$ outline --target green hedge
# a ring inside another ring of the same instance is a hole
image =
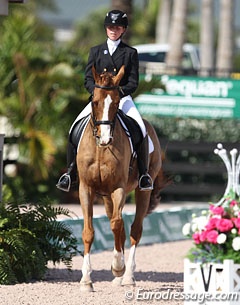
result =
[[[186,140],[194,141],[217,142],[230,142],[234,143],[240,141],[240,120],[226,119],[203,119],[181,118],[173,118],[154,116],[145,116],[154,126],[159,137],[160,138],[166,138],[170,141],[173,140],[177,140],[181,141]]]

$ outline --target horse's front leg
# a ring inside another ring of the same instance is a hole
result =
[[[81,286],[80,285],[82,291],[93,291],[93,287],[91,279],[91,273],[92,271],[90,259],[90,253],[91,247],[94,237],[94,231],[92,222],[93,214],[93,199],[94,195],[92,190],[86,186],[81,181],[79,191],[79,196],[83,214],[84,224],[83,230],[82,233],[82,238],[84,246],[84,256],[82,268],[82,277],[80,282]]]
[[[124,224],[122,217],[122,210],[125,203],[126,196],[125,192],[123,188],[119,188],[113,192],[112,196],[113,208],[110,222],[112,231],[114,235],[114,244],[113,259],[111,267],[113,275],[116,277],[121,277],[124,273],[125,269],[124,252],[124,245],[126,237],[125,235]]]

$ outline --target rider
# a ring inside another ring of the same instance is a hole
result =
[[[104,21],[104,26],[107,36],[107,40],[102,44],[91,48],[85,72],[85,87],[92,96],[95,84],[92,72],[92,66],[94,65],[98,73],[101,73],[105,71],[111,72],[115,76],[123,64],[125,67],[125,72],[120,84],[120,101],[119,108],[127,115],[136,120],[139,125],[143,135],[143,139],[137,150],[137,158],[139,173],[139,188],[142,190],[151,190],[153,187],[153,183],[148,171],[149,158],[148,137],[145,125],[132,99],[131,94],[137,89],[139,78],[139,74],[138,70],[139,64],[137,50],[129,46],[122,42],[122,35],[126,32],[128,25],[128,19],[126,14],[119,10],[113,10],[108,12]],[[67,160],[68,168],[67,172],[61,176],[56,186],[63,191],[69,191],[71,184],[75,181],[77,176],[76,157],[76,150],[70,142],[68,146]],[[91,113],[91,102],[85,107],[74,122],[70,130],[70,135],[76,123]]]

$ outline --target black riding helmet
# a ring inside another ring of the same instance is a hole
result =
[[[105,18],[104,23],[104,27],[111,25],[114,26],[124,26],[122,27],[127,28],[128,24],[128,21],[127,14],[119,10],[113,10],[109,12],[108,12]]]

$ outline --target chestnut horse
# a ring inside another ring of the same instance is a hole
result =
[[[113,258],[111,266],[113,275],[120,278],[119,283],[122,285],[134,285],[135,255],[136,247],[140,240],[142,233],[144,217],[154,209],[159,202],[159,192],[163,185],[161,150],[158,138],[152,126],[145,120],[147,131],[154,145],[154,150],[149,156],[149,172],[154,182],[154,189],[147,191],[140,191],[138,184],[138,175],[137,160],[132,161],[132,151],[129,139],[117,118],[118,105],[120,101],[119,92],[119,83],[124,74],[124,65],[117,75],[113,76],[106,72],[100,75],[96,73],[95,68],[92,69],[95,82],[95,87],[92,102],[92,109],[91,118],[86,127],[80,143],[77,155],[77,164],[80,184],[79,187],[79,196],[84,218],[84,225],[82,234],[82,238],[84,245],[84,254],[82,270],[81,287],[82,290],[93,291],[91,276],[90,250],[94,237],[94,230],[92,222],[93,214],[93,202],[96,194],[102,194],[106,212],[110,221],[110,225],[114,236],[114,243]],[[127,194],[135,189],[136,214],[131,227],[130,239],[131,245],[128,260],[126,266],[124,260],[124,252],[125,234],[124,225],[122,217],[122,210],[124,206]],[[130,164],[133,166],[130,171]]]

